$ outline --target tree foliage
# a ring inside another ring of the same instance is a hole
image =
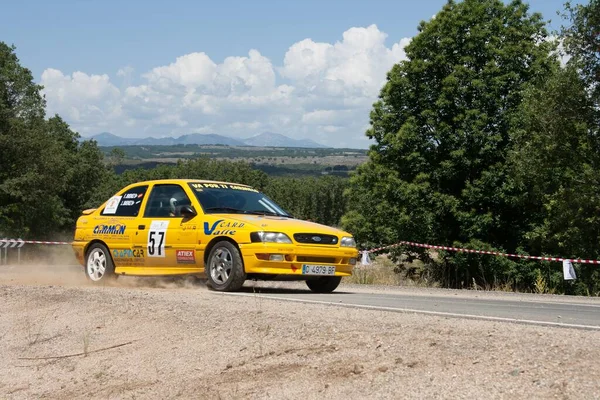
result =
[[[580,71],[585,83],[593,94],[597,106],[600,106],[600,0],[591,0],[586,4],[578,4],[574,5],[570,2],[566,2],[565,16],[569,24],[563,28],[561,35],[564,40],[565,48],[569,56],[572,57],[571,63],[575,65]]]
[[[466,0],[459,3],[451,1],[430,21],[421,23],[418,34],[406,49],[407,59],[393,67],[371,114],[371,128],[366,134],[375,141],[370,152],[370,161],[361,167],[352,181],[350,210],[344,219],[345,226],[357,234],[360,242],[366,245],[378,245],[403,240],[460,245],[470,247],[481,246],[514,252],[525,250],[520,247],[522,235],[526,228],[520,198],[523,194],[512,179],[506,159],[512,144],[511,122],[521,103],[526,87],[543,81],[558,63],[551,55],[553,44],[548,41],[544,22],[539,14],[529,14],[527,6],[518,0],[506,5],[500,0]],[[483,282],[511,279],[512,261],[499,268],[492,268],[490,258],[466,257],[460,263],[454,254],[444,254],[436,274],[444,283],[456,286],[470,284],[473,278]],[[432,264],[425,251],[415,251],[416,256]]]
[[[45,120],[45,102],[41,93],[41,86],[35,84],[30,71],[20,65],[14,48],[0,42],[0,233],[6,235],[33,236],[43,238],[70,227],[81,210],[90,200],[97,186],[107,172],[102,163],[102,156],[96,145],[90,142],[79,142],[79,136],[58,116]]]

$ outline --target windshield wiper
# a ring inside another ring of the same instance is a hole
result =
[[[208,207],[210,208],[206,208],[205,211],[220,211],[224,212],[241,213],[245,213],[245,211],[240,209],[229,207]]]
[[[278,216],[283,217],[289,217],[289,216],[266,210],[255,210],[251,211],[245,211],[243,212],[247,214],[260,215]]]

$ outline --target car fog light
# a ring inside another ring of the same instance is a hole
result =
[[[269,258],[270,261],[282,261],[284,260],[284,256],[281,254],[271,254]]]
[[[349,260],[349,264],[352,265],[356,265],[357,259],[355,258],[350,258]]]

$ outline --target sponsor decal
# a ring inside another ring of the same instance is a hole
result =
[[[122,249],[118,250],[116,249],[112,251],[113,259],[117,266],[143,266],[145,262],[145,255],[143,249]]]
[[[113,257],[118,258],[143,258],[144,256],[144,250],[142,249],[126,249],[122,250],[113,250],[112,255],[113,253]]]
[[[107,203],[103,212],[103,214],[115,214],[122,196],[114,196],[110,199],[109,199]]]
[[[125,233],[126,227],[125,225],[117,224],[111,225],[99,224],[101,225],[96,225],[93,230],[94,235],[95,234],[104,235],[122,235]]]
[[[195,256],[195,250],[177,250],[176,253],[177,263],[186,264],[194,264],[196,263]]]
[[[152,220],[148,234],[147,249],[147,253],[148,257],[165,257],[165,245],[167,240],[166,235],[168,227],[170,221],[166,220]]]
[[[231,228],[242,228],[245,224],[241,222],[234,222],[221,220],[217,220],[210,226],[208,222],[204,222],[204,233],[207,235],[235,235],[236,230]]]
[[[135,204],[135,201],[133,200],[126,200],[122,201],[120,205],[123,206],[131,206]]]
[[[144,193],[128,193],[123,196],[123,199],[138,199],[143,197]]]
[[[210,228],[208,222],[204,222],[204,232],[206,235],[210,235],[214,233],[219,223],[220,223],[224,220],[218,220],[214,222]]]
[[[242,222],[236,222],[224,221],[226,222],[222,222],[219,226],[221,228],[242,228],[245,224]]]
[[[197,229],[197,225],[189,225],[185,224],[187,225],[181,225],[182,230],[184,231],[191,230],[195,230]]]
[[[258,193],[258,190],[253,188],[239,185],[231,184],[206,183],[192,183],[191,186],[197,191],[201,191],[205,188],[220,189],[227,189],[244,191],[248,191]]]

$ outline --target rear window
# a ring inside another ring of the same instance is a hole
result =
[[[137,216],[139,212],[144,196],[149,186],[145,185],[146,186],[138,186],[130,189],[121,195],[113,196],[107,203],[101,214],[101,215],[112,216]]]

